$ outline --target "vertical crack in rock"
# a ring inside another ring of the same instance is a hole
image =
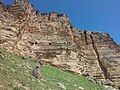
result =
[[[110,76],[107,69],[103,64],[100,59],[100,56],[98,50],[97,52],[97,48],[94,42],[94,40],[92,34],[90,34],[90,36],[92,43],[93,48],[97,56],[97,59],[99,63],[99,65],[104,75],[105,79],[110,79]]]
[[[49,21],[50,21],[51,13],[49,13],[48,20]]]
[[[19,42],[22,38],[22,34],[23,35],[25,30],[24,27],[24,26],[20,28],[18,33],[17,36],[16,34],[17,38],[15,42],[12,50],[14,50]]]
[[[70,36],[72,40],[72,44],[75,45],[76,43],[74,35],[72,29],[69,29],[68,31]]]
[[[84,31],[85,40],[85,44],[88,45],[87,40],[87,33],[88,32]]]

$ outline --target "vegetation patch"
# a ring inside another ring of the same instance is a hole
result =
[[[46,66],[41,67],[42,78],[40,79],[36,79],[38,78],[33,77],[31,73],[33,69],[34,69],[36,64],[36,60],[33,60],[35,59],[20,56],[10,53],[3,49],[0,49],[0,53],[2,58],[0,58],[0,90],[104,90],[103,85],[97,84],[91,82],[86,78],[77,74],[72,74],[68,72],[62,71],[62,70],[49,65],[44,65]]]

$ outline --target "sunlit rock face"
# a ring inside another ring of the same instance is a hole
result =
[[[11,6],[6,6],[1,3],[0,6],[0,47],[4,47],[5,48],[9,51],[25,56],[32,57],[37,59],[40,61],[45,61],[54,65],[57,67],[65,68],[63,69],[74,72],[87,76],[99,79],[108,79],[112,81],[112,85],[119,86],[120,84],[120,48],[107,33],[103,33],[87,31],[79,30],[75,28],[72,26],[70,21],[66,15],[53,12],[49,13],[38,13],[34,8],[28,1],[29,0],[23,0],[23,2],[21,3],[15,2],[15,4]]]

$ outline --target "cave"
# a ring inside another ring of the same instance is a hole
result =
[[[51,45],[51,43],[48,44]]]

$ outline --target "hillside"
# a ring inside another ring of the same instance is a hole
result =
[[[0,90],[82,90],[81,87],[85,89],[83,90],[104,90],[103,85],[97,84],[91,82],[86,78],[77,74],[72,74],[68,72],[63,71],[60,69],[55,68],[52,66],[48,65],[42,66],[42,77],[41,79],[37,79],[34,77],[33,77],[31,73],[35,66],[37,62],[34,59],[20,56],[4,51],[6,50],[0,49]]]
[[[14,53],[21,56],[30,57],[34,58],[40,62],[43,61],[49,63],[50,63],[56,67],[59,67],[67,71],[70,71],[85,76],[99,80],[102,80],[104,84],[105,81],[109,81],[109,85],[114,86],[112,87],[120,88],[120,47],[114,41],[110,36],[108,33],[104,33],[94,32],[87,30],[82,30],[78,29],[73,26],[72,25],[68,17],[64,14],[59,14],[54,12],[48,13],[43,13],[37,12],[32,4],[27,0],[14,0],[15,2],[13,5],[7,6],[2,3],[0,3],[0,47],[3,48],[7,49],[8,52]]]

